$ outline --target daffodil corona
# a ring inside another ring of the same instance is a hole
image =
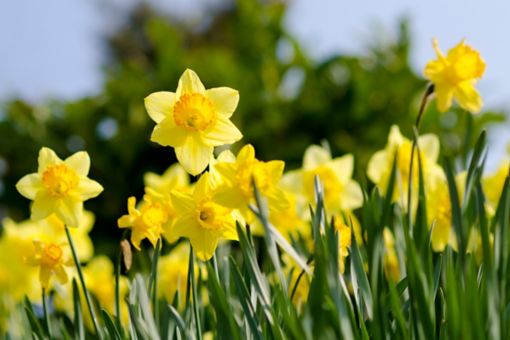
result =
[[[83,214],[83,201],[93,198],[99,195],[103,189],[100,184],[87,178],[90,166],[90,159],[87,153],[82,151],[76,153],[64,160],[60,159],[53,150],[44,147],[40,150],[38,161],[39,165],[37,173],[27,175],[20,179],[16,186],[17,190],[24,196],[33,201],[31,209],[31,218],[34,220],[40,220],[54,214],[69,227],[77,227],[81,222]]]
[[[145,98],[145,104],[148,114],[157,124],[150,139],[164,146],[170,146],[175,148],[176,157],[186,171],[193,175],[197,175],[205,170],[213,155],[213,148],[217,146],[234,143],[242,138],[242,134],[229,119],[238,105],[239,97],[238,91],[227,87],[214,88],[206,90],[196,73],[191,70],[187,69],[180,78],[176,92],[155,92]]]
[[[447,52],[446,57],[439,48],[438,40],[434,39],[433,44],[437,59],[429,62],[426,66],[424,73],[425,77],[431,81],[434,85],[434,91],[436,95],[438,110],[442,112],[447,111],[451,106],[454,97],[462,108],[473,113],[480,112],[483,103],[481,96],[475,88],[475,84],[484,73],[485,69],[485,63],[478,51],[465,44],[464,40]]]

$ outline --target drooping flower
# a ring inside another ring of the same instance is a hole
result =
[[[367,169],[367,174],[370,180],[375,184],[384,195],[387,191],[392,168],[396,156],[397,158],[396,167],[397,175],[393,195],[393,201],[399,201],[405,207],[408,205],[406,200],[409,186],[410,168],[410,164],[412,151],[412,141],[403,137],[397,125],[393,125],[388,136],[388,142],[384,150],[377,151],[369,161]],[[412,182],[413,184],[413,194],[417,194],[419,181],[418,175],[419,171],[418,153],[420,156],[422,169],[424,178],[428,178],[431,174],[442,170],[437,163],[437,159],[439,154],[439,141],[436,135],[430,134],[426,134],[418,137],[418,142],[419,152],[417,148],[414,153]]]
[[[285,174],[284,186],[288,187],[292,190],[304,194],[308,203],[315,203],[315,187],[314,180],[317,175],[324,189],[324,203],[326,208],[329,213],[336,213],[347,210],[352,210],[358,208],[362,205],[363,199],[361,188],[357,182],[352,179],[354,160],[351,154],[333,159],[329,150],[317,145],[311,145],[305,152],[302,170],[291,171]]]
[[[181,193],[177,192],[172,192],[172,201],[178,213],[173,229],[176,235],[188,238],[198,258],[202,260],[207,260],[212,257],[220,239],[237,240],[238,238],[235,225],[234,213],[232,209],[221,205],[214,199],[214,192],[209,179],[209,175],[206,171],[200,178],[196,184],[192,194]]]
[[[149,115],[157,124],[150,139],[164,146],[170,146],[175,148],[176,157],[186,171],[193,175],[197,175],[205,170],[211,159],[214,147],[234,143],[242,138],[242,134],[230,120],[239,100],[239,95],[236,90],[226,87],[213,88],[206,90],[196,73],[191,70],[187,69],[180,78],[176,92],[154,92],[145,99],[145,106]]]
[[[54,243],[45,243],[38,241],[33,241],[34,249],[34,254],[26,259],[27,264],[39,267],[39,279],[43,288],[48,288],[52,276],[55,275],[60,283],[65,284],[68,280],[68,276],[64,267],[72,265],[72,261],[69,255],[66,245],[62,243],[58,244]]]
[[[438,41],[434,38],[433,45],[438,59],[429,62],[426,66],[424,72],[425,77],[434,83],[434,91],[436,95],[438,111],[442,112],[447,111],[451,106],[454,97],[462,108],[473,113],[480,112],[483,102],[481,96],[475,88],[476,82],[483,76],[485,69],[485,63],[478,52],[470,46],[465,44],[464,39],[448,52],[446,57],[439,48]]]
[[[255,158],[255,151],[252,145],[245,145],[239,152],[235,162],[219,162],[215,164],[215,169],[221,176],[223,180],[223,184],[218,187],[215,199],[221,204],[227,207],[238,210],[247,223],[252,223],[255,218],[254,214],[249,210],[249,204],[254,203],[254,190],[252,181],[254,180],[261,195],[268,200],[269,209],[280,210],[286,209],[288,205],[285,194],[279,186],[279,182],[285,165],[283,161],[274,161],[264,162]]]
[[[129,197],[128,202],[128,214],[121,216],[118,220],[118,224],[119,228],[131,228],[131,243],[136,249],[140,250],[140,244],[143,239],[147,238],[151,243],[155,247],[159,238],[160,238],[166,224],[170,222],[167,207],[163,204],[145,194],[143,201],[140,204],[140,206],[137,210],[135,197]]]
[[[68,226],[75,227],[80,224],[83,214],[83,201],[93,198],[99,195],[103,189],[101,185],[87,177],[90,166],[90,159],[87,153],[83,151],[75,153],[63,161],[57,156],[53,150],[43,147],[39,153],[38,164],[39,162],[38,172],[27,175],[20,179],[16,185],[17,190],[24,196],[33,201],[31,208],[31,218],[34,220],[40,220],[54,214]]]

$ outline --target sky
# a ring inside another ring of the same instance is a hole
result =
[[[446,50],[464,38],[481,52],[487,64],[486,73],[478,86],[488,108],[510,110],[510,65],[508,58],[510,47],[507,34],[510,30],[510,2],[495,0],[482,1],[468,0],[433,0],[421,1],[399,0],[359,0],[355,1],[337,0],[292,0],[285,24],[291,32],[295,33],[315,58],[322,58],[334,53],[365,53],[369,44],[394,37],[399,20],[404,17],[409,18],[412,38],[411,62],[417,72],[421,72],[426,62],[434,57],[431,42],[434,37],[438,38],[442,49]],[[117,25],[124,12],[138,0],[47,0],[0,1],[0,100],[16,96],[34,102],[50,98],[72,99],[95,93],[102,87],[101,66],[104,60],[101,37]],[[169,13],[199,18],[209,8],[222,0],[144,0]],[[509,125],[495,129],[488,135],[492,137],[491,159],[499,158],[505,154],[506,144],[510,139]]]

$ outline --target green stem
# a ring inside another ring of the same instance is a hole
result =
[[[72,253],[73,259],[75,263],[78,273],[80,281],[86,300],[87,304],[91,317],[95,331],[97,335],[100,339],[103,339],[102,334],[99,327],[98,322],[92,303],[89,292],[86,287],[85,281],[80,264],[71,235],[68,227],[66,225],[65,229],[68,240]]]
[[[157,281],[158,263],[161,250],[161,237],[157,242],[154,252],[152,260],[152,266],[149,287],[152,291],[152,299],[154,318],[157,327],[159,328],[159,315],[158,300]]]
[[[48,336],[50,340],[53,339],[52,330],[46,302],[46,293],[45,288],[42,288],[42,297],[44,316],[45,322],[48,334]]]
[[[194,272],[194,263],[195,261],[193,249],[190,243],[190,271],[191,275],[192,295],[192,301],[195,321],[196,333],[196,338],[199,340],[203,339],[202,338],[200,319],[198,302],[197,299],[198,298],[197,291],[196,282]]]

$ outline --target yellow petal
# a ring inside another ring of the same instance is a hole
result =
[[[472,113],[479,113],[483,104],[482,98],[474,86],[474,81],[466,81],[461,83],[455,88],[454,93],[455,98],[456,97],[457,101],[462,108]]]
[[[155,127],[152,133],[151,137],[151,141],[155,142],[163,146],[179,147],[185,144],[189,133],[186,129],[175,125],[174,119],[171,116],[164,119],[158,124]]]
[[[172,204],[177,212],[181,215],[191,212],[195,209],[195,202],[190,194],[186,193],[182,193],[177,191],[173,191],[172,193],[171,191],[171,198]]]
[[[176,94],[172,92],[161,91],[150,94],[144,100],[145,107],[151,119],[157,123],[159,123],[166,117],[172,114],[176,99]]]
[[[202,228],[194,230],[189,236],[190,241],[198,259],[204,261],[209,260],[213,256],[217,246],[218,242],[218,235]]]
[[[209,174],[210,173],[206,172],[205,173],[201,175],[195,186],[193,194],[194,199],[198,201],[198,200],[203,199],[208,196],[209,196],[210,190],[210,179]]]
[[[45,218],[51,215],[57,211],[59,206],[59,201],[51,196],[45,191],[41,191],[36,194],[31,209],[31,219],[37,221]]]
[[[87,176],[88,173],[90,168],[90,158],[87,152],[83,151],[81,151],[74,154],[67,158],[64,162],[67,166],[74,170],[79,176]]]
[[[439,140],[437,136],[433,134],[426,134],[418,137],[418,142],[420,153],[426,157],[428,161],[436,162],[438,158],[439,154],[440,145]]]
[[[25,176],[20,179],[16,185],[16,188],[20,194],[29,199],[33,200],[38,192],[43,189],[43,185],[39,174],[34,173]]]
[[[237,157],[236,161],[239,165],[240,164],[251,161],[255,158],[255,151],[254,147],[250,144],[247,144],[239,151]]]
[[[41,266],[39,275],[39,279],[43,288],[48,288],[50,279],[51,277],[51,273],[50,269],[44,266]]]
[[[103,188],[99,183],[88,178],[80,178],[79,185],[77,190],[79,191],[80,199],[83,201],[93,198],[99,195],[103,190]]]
[[[140,245],[141,241],[145,238],[145,234],[141,232],[137,229],[133,229],[131,232],[131,242],[135,249],[140,250]]]
[[[200,138],[196,136],[191,136],[186,142],[183,146],[177,147],[175,149],[176,156],[179,162],[188,173],[195,176],[199,174],[205,170],[211,159],[213,154],[213,146],[205,145]]]
[[[325,163],[331,160],[331,155],[329,151],[324,148],[317,145],[311,145],[306,149],[303,160],[303,170],[312,170]]]
[[[218,115],[215,123],[211,130],[206,131],[202,137],[205,143],[213,146],[217,146],[234,143],[242,138],[242,133],[238,129],[229,119],[224,116]]]
[[[388,138],[388,145],[393,152],[394,148],[399,146],[403,143],[405,139],[401,133],[399,127],[396,125],[392,125],[390,129],[390,132]]]
[[[55,271],[57,278],[61,284],[64,284],[68,282],[68,276],[63,266],[59,266],[55,268]]]
[[[80,225],[82,219],[83,213],[83,202],[79,201],[69,198],[62,198],[58,210],[54,213],[69,227],[76,227]]]
[[[239,190],[233,187],[220,187],[214,195],[214,199],[217,203],[230,208],[238,208],[245,205],[248,205],[248,202],[246,202],[244,196],[239,191]]]
[[[388,161],[388,152],[385,150],[380,150],[373,155],[370,159],[367,168],[367,175],[370,180],[377,185],[381,185],[381,181],[384,173],[391,171],[387,168],[392,164]]]
[[[176,94],[178,99],[182,95],[188,93],[196,93],[205,94],[205,88],[198,76],[195,72],[187,68],[182,75],[179,80],[177,89]]]
[[[187,237],[189,238],[192,233],[196,230],[201,230],[203,229],[198,223],[194,217],[190,215],[186,215],[184,216],[178,217],[173,227],[174,233],[176,237]]]
[[[206,91],[206,96],[213,104],[217,113],[226,117],[226,118],[230,118],[235,110],[238,104],[239,100],[239,92],[231,88],[225,87],[219,87],[217,88],[211,88]]]
[[[343,192],[341,196],[341,201],[342,210],[353,210],[359,208],[363,203],[363,196],[361,188],[359,184],[355,180],[350,180],[345,186]]]
[[[348,154],[341,157],[336,158],[330,163],[331,167],[334,172],[336,176],[342,183],[346,183],[351,179],[353,172],[354,162],[354,158],[352,154]]]
[[[132,226],[133,224],[133,220],[132,216],[128,215],[122,215],[117,221],[118,227],[121,228],[127,228]]]
[[[436,84],[435,89],[434,91],[436,95],[437,105],[438,111],[443,112],[447,111],[451,106],[452,104],[453,96],[454,92],[452,87],[448,85],[444,85]]]
[[[49,165],[57,164],[62,162],[59,157],[58,157],[54,151],[46,147],[42,147],[39,153],[38,160],[38,172],[40,173],[44,172]]]
[[[450,238],[450,226],[445,225],[441,225],[435,224],[431,233],[431,243],[432,247],[435,252],[442,252],[448,243],[448,242]]]

